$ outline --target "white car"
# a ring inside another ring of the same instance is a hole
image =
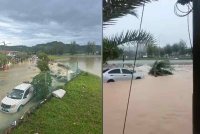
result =
[[[132,76],[132,71],[129,70],[124,68],[115,68],[111,69],[107,69],[103,71],[103,81],[106,82],[113,82],[121,80],[131,80]],[[144,75],[143,74],[138,72],[134,72],[133,75],[133,79],[140,79],[144,78]]]
[[[34,93],[34,89],[32,85],[28,83],[23,83],[19,85],[14,88],[10,94],[9,93],[6,97],[5,96],[1,102],[1,106],[0,107],[1,111],[9,113],[14,113],[18,111],[20,111],[21,108],[33,97]]]

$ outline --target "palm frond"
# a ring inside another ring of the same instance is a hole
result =
[[[135,8],[140,6],[144,4],[145,3],[153,1],[154,0],[103,0],[103,19],[104,25],[112,24],[114,23],[116,18],[119,18],[128,14],[133,14],[131,15],[137,16],[135,9]]]
[[[144,31],[140,31],[140,33],[138,30],[130,31],[131,30],[124,32],[120,33],[122,34],[117,34],[111,37],[107,38],[104,39],[108,39],[106,40],[110,41],[110,43],[118,45],[121,45],[125,43],[132,43],[137,41],[138,43],[139,41],[139,44],[154,44],[156,41],[153,36],[153,35]]]

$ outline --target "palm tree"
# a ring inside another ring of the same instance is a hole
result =
[[[104,25],[110,24],[114,23],[114,19],[119,18],[128,14],[133,14],[131,15],[137,16],[135,9],[136,8],[144,4],[145,3],[153,1],[157,1],[155,0],[103,0],[103,19]],[[109,23],[106,23],[107,22]]]

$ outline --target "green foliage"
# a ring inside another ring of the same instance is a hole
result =
[[[80,74],[80,75],[73,79],[73,80],[66,84],[64,88],[67,92],[65,96],[61,100],[53,97],[51,100],[44,104],[33,114],[29,116],[29,118],[24,120],[22,124],[14,129],[12,133],[15,134],[31,134],[35,133],[44,134],[102,134],[102,95],[101,80],[99,77],[92,75],[84,75]]]
[[[154,57],[159,55],[159,49],[156,45],[150,44],[148,45],[147,46],[147,53],[148,57]]]
[[[116,45],[118,44],[116,44],[113,42],[112,42],[109,40],[105,38],[103,40],[103,63],[104,63],[108,60],[115,59],[119,57],[122,53],[123,52],[122,49],[121,49]]]
[[[8,62],[8,57],[6,55],[2,54],[0,54],[0,67],[4,65]]]
[[[131,43],[136,43],[137,41],[141,44],[147,45],[150,44],[154,44],[155,42],[154,38],[151,34],[144,31],[141,31],[139,35],[139,31],[135,30],[136,31],[128,31],[125,33],[122,32],[121,34],[113,36],[113,37],[108,38],[104,38],[103,41],[103,60],[104,64],[107,60],[111,59],[115,59],[119,57],[122,52],[122,50],[117,47],[120,45],[122,45],[128,43],[133,44]]]
[[[39,52],[37,55],[40,60],[45,61],[48,63],[49,62],[49,58],[47,54],[43,52]]]
[[[44,52],[39,52],[37,56],[38,56],[39,59],[37,63],[37,67],[41,70],[39,71],[49,71],[48,63],[50,60],[47,54],[43,53]]]
[[[33,79],[31,83],[36,91],[36,100],[41,100],[45,98],[49,93],[49,89],[51,85],[52,81],[50,74],[51,73],[45,72],[41,72],[40,74],[36,75]]]
[[[150,71],[149,72],[150,75],[157,76],[170,75],[174,74],[172,72],[173,68],[171,66],[170,62],[167,60],[163,61],[155,61],[155,62],[152,67]]]
[[[76,54],[77,50],[76,52],[77,46],[77,45],[75,41],[73,41],[72,43],[71,41],[70,48],[70,54],[72,55]]]
[[[131,15],[137,16],[135,9],[140,6],[147,2],[150,2],[154,0],[103,0],[103,19],[104,25],[108,24],[112,24],[114,23],[114,19],[122,17],[128,14],[133,14]],[[104,22],[109,22],[107,23]]]
[[[71,48],[70,44],[66,44],[62,42],[54,41],[52,42],[41,44],[37,44],[34,46],[30,47],[26,46],[0,46],[0,51],[3,48],[4,49],[3,50],[16,51],[25,52],[30,54],[28,55],[32,54],[36,54],[40,52],[47,53],[45,54],[52,55],[62,55],[66,53],[71,53],[70,46]],[[84,54],[88,53],[87,48],[87,43],[86,45],[82,45],[76,44],[75,54],[76,53],[81,54],[86,53]],[[101,45],[95,45],[95,51],[97,51],[101,52]],[[4,48],[3,47],[6,47]]]
[[[96,49],[95,46],[96,48],[95,42],[88,42],[87,45],[87,53],[89,54],[93,54],[94,55]]]
[[[48,62],[43,60],[39,60],[37,63],[37,67],[41,70],[39,71],[49,71]]]

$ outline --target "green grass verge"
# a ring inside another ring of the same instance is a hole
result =
[[[53,97],[50,101],[46,103],[33,114],[28,118],[25,119],[24,123],[23,123],[15,129],[14,128],[13,134],[31,134],[35,133],[44,134],[101,134],[102,132],[102,92],[100,78],[96,76],[86,73],[82,73],[67,84],[65,85],[65,89],[68,93],[61,99]]]

